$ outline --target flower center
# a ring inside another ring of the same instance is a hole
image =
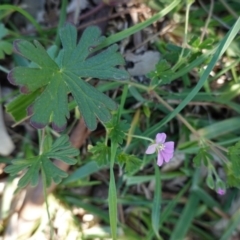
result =
[[[158,144],[158,147],[157,147],[159,151],[161,151],[165,149],[165,145],[163,144]]]

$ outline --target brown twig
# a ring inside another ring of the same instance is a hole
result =
[[[88,17],[93,15],[99,11],[103,8],[105,4],[102,2],[94,8],[89,11],[88,11],[85,13],[80,15],[79,20],[80,21]]]
[[[96,25],[101,22],[110,20],[120,16],[123,15],[129,14],[131,11],[142,12],[142,8],[138,8],[140,9],[127,9],[123,11],[113,14],[109,16],[104,17],[96,19],[96,20],[89,22],[85,24],[83,24],[77,28],[79,30],[85,28],[89,26]]]

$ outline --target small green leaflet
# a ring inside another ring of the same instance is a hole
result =
[[[12,52],[12,44],[7,41],[3,40],[2,39],[8,34],[8,30],[5,28],[4,24],[0,23],[0,59],[4,59],[5,54],[6,54],[10,55]]]
[[[117,51],[117,45],[113,45],[100,53],[92,56],[94,48],[102,42],[105,38],[100,36],[100,30],[96,27],[89,27],[84,31],[80,40],[77,45],[77,30],[72,24],[66,24],[59,33],[63,48],[55,58],[48,53],[39,42],[35,40],[33,44],[25,40],[16,40],[14,43],[14,51],[33,62],[29,67],[16,67],[8,74],[8,78],[11,83],[20,86],[20,89],[23,94],[28,94],[40,89],[44,90],[36,99],[32,105],[28,107],[28,113],[31,117],[29,122],[35,127],[41,129],[51,122],[54,130],[59,131],[65,130],[66,120],[69,116],[68,103],[68,93],[70,92],[74,98],[84,119],[87,126],[90,130],[94,130],[97,125],[97,118],[103,122],[108,122],[111,118],[110,110],[114,110],[118,107],[115,102],[82,79],[87,77],[118,80],[128,79],[129,75],[125,70],[116,68],[116,66],[124,64],[124,59]]]
[[[193,159],[193,161],[196,167],[200,167],[203,160],[203,164],[207,167],[208,167],[208,159],[212,159],[212,156],[207,152],[208,148],[204,147],[202,148],[200,148],[197,154]]]
[[[230,162],[226,165],[225,169],[227,174],[227,185],[230,187],[240,187],[240,141],[233,146],[228,148],[228,155]]]
[[[171,70],[171,66],[165,59],[161,59],[157,65],[156,63],[155,70],[151,72],[148,75],[146,75],[154,81],[158,81],[156,80],[161,79],[160,84],[162,85],[170,83],[169,79],[171,78],[169,77],[175,73]]]
[[[111,137],[111,141],[117,143],[122,144],[122,143],[125,138],[125,132],[129,129],[130,125],[128,124],[126,120],[118,121],[116,114],[107,124],[106,122],[106,126],[110,139]]]
[[[238,187],[239,189],[240,185],[240,177],[239,175],[235,175],[233,171],[233,168],[231,163],[229,163],[225,168],[226,176],[227,174],[227,179],[226,183],[228,187]]]
[[[121,153],[117,155],[117,159],[120,164],[125,164],[125,170],[128,175],[130,175],[139,170],[142,163],[142,161],[140,159],[133,155],[130,155],[125,153]]]
[[[91,147],[89,150],[89,152],[91,152],[93,154],[92,159],[95,160],[99,167],[104,166],[106,166],[110,161],[110,147],[106,146],[105,143],[101,142],[97,142],[96,146]]]
[[[206,182],[207,184],[210,189],[214,189],[215,185],[215,182],[211,171],[208,170],[208,174],[206,180]]]
[[[191,40],[189,41],[189,45],[193,47],[195,51],[206,49],[211,50],[214,43],[214,39],[212,38],[208,38],[202,42],[198,36],[193,36]]]
[[[63,135],[58,138],[48,150],[40,155],[32,157],[27,159],[19,160],[13,160],[11,166],[7,166],[4,170],[6,173],[10,173],[11,176],[16,176],[20,171],[24,171],[24,175],[21,178],[18,183],[18,188],[23,188],[30,183],[33,187],[37,185],[39,180],[39,171],[43,175],[46,180],[47,188],[51,185],[52,180],[57,184],[61,182],[62,178],[64,178],[68,176],[66,172],[63,171],[57,167],[52,163],[51,159],[57,159],[62,161],[69,165],[72,165],[76,163],[76,160],[72,157],[79,155],[79,151],[71,146],[67,135]],[[49,140],[48,138],[45,139]]]
[[[11,115],[17,123],[25,118],[26,118],[26,110],[29,105],[31,105],[40,94],[41,92],[37,90],[37,91],[31,93],[27,95],[20,94],[12,101],[6,105],[6,111],[11,114]]]
[[[110,162],[111,148],[105,145],[105,143],[101,142],[97,142],[97,144],[89,149],[89,153],[90,152],[94,155],[90,158],[93,160],[97,163],[99,167],[107,166]],[[125,166],[125,170],[127,174],[131,174],[138,170],[140,167],[142,163],[142,161],[138,158],[132,155],[127,154],[122,152],[118,152],[116,156],[116,159],[119,164]]]

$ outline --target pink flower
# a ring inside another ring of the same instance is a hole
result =
[[[148,154],[152,154],[155,152],[159,153],[158,154],[158,157],[157,162],[158,166],[161,166],[165,160],[166,163],[167,161],[168,163],[173,156],[174,152],[174,142],[165,142],[166,138],[166,134],[164,133],[158,133],[156,136],[156,138],[155,143],[151,144],[147,149],[145,153]]]
[[[226,192],[226,190],[224,189],[219,188],[218,190],[217,188],[217,193],[220,195],[224,195]]]

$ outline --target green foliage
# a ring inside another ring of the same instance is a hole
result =
[[[180,57],[186,60],[191,54],[191,50],[187,48],[183,48],[173,44],[167,44],[166,47],[166,51],[163,55],[163,59],[165,59],[170,63],[174,65],[175,64],[178,62]]]
[[[189,45],[191,45],[194,49],[195,51],[199,51],[204,49],[208,49],[208,50],[212,49],[214,41],[214,39],[210,38],[208,38],[201,42],[199,37],[197,36],[195,36],[190,40]]]
[[[77,156],[79,153],[79,151],[71,146],[67,135],[63,135],[55,141],[51,147],[48,145],[51,144],[51,140],[47,137],[44,144],[46,150],[42,154],[27,159],[19,160],[12,160],[13,165],[5,167],[5,172],[10,174],[12,176],[16,176],[19,172],[24,171],[24,173],[18,183],[18,188],[24,188],[29,182],[32,186],[36,186],[38,184],[39,176],[39,171],[43,175],[46,181],[46,185],[48,188],[53,180],[57,185],[63,179],[69,175],[57,167],[52,163],[51,159],[57,159],[62,161],[67,164],[71,165],[76,163],[76,161],[73,157]]]
[[[226,165],[227,179],[227,185],[230,187],[239,187],[240,185],[240,147],[240,142],[238,142],[233,146],[228,148],[228,154],[230,163]]]
[[[6,111],[10,113],[16,122],[18,122],[27,117],[27,107],[34,102],[35,99],[39,96],[41,92],[39,91],[35,91],[27,95],[20,94],[11,102],[6,105]]]
[[[150,107],[149,109],[148,105],[143,105],[143,112],[147,118],[150,118],[151,114]]]
[[[218,179],[216,182],[216,188],[219,189],[225,190],[226,189],[226,185],[222,180]]]
[[[10,55],[12,52],[12,44],[11,44],[8,42],[4,40],[1,40],[8,34],[8,30],[5,28],[4,24],[0,23],[0,59],[4,59],[5,54],[6,54]]]
[[[208,159],[212,159],[212,156],[207,152],[208,148],[200,148],[197,154],[193,159],[194,164],[198,167],[200,167],[203,161],[203,163],[207,168],[208,164]]]
[[[125,167],[126,173],[130,175],[139,169],[142,163],[142,161],[140,159],[133,155],[130,155],[125,153],[121,153],[117,155],[117,159],[120,164],[125,164]]]
[[[152,85],[158,84],[162,85],[171,83],[172,79],[172,77],[176,71],[178,69],[186,67],[190,63],[194,61],[198,57],[202,55],[202,50],[204,49],[208,50],[211,49],[214,41],[213,39],[207,39],[202,42],[200,42],[199,36],[195,36],[190,40],[189,45],[193,46],[192,47],[191,49],[187,48],[183,48],[176,45],[171,44],[167,44],[163,46],[160,47],[162,52],[163,52],[162,55],[161,59],[157,65],[156,63],[155,70],[151,72],[147,75],[152,81]]]
[[[235,175],[233,171],[233,168],[231,163],[230,163],[225,167],[225,171],[227,176],[227,182],[226,182],[228,187],[239,187],[240,185],[240,177],[239,175]]]
[[[215,185],[215,184],[212,173],[210,172],[209,172],[206,180],[207,184],[210,189],[214,189]]]
[[[194,36],[190,41],[189,44],[191,47],[191,54],[189,54],[188,59],[188,61],[192,61],[198,57],[202,55],[202,50],[211,50],[213,48],[214,40],[210,38],[208,38],[201,42],[199,37],[198,36]]]
[[[114,119],[103,124],[107,127],[106,144],[93,139],[93,146],[90,150],[91,154],[84,157],[86,164],[81,165],[69,178],[64,179],[65,185],[58,193],[61,201],[70,205],[74,204],[99,217],[106,224],[100,226],[100,231],[79,231],[78,239],[93,237],[115,239],[121,238],[126,239],[183,239],[187,238],[216,239],[216,235],[206,225],[206,219],[214,223],[221,219],[220,214],[209,214],[214,207],[227,212],[238,190],[233,188],[228,192],[228,196],[220,201],[212,199],[217,196],[211,191],[204,192],[204,188],[208,185],[211,189],[224,188],[223,182],[219,181],[215,165],[216,160],[211,158],[211,149],[216,148],[220,161],[226,162],[224,147],[234,143],[239,140],[239,129],[235,123],[235,130],[228,129],[224,119],[235,114],[232,110],[240,111],[238,104],[234,102],[239,94],[238,77],[238,70],[239,62],[237,56],[239,45],[236,40],[234,46],[228,47],[234,36],[226,33],[225,26],[232,26],[235,15],[222,11],[216,12],[218,1],[214,6],[213,15],[220,12],[223,18],[220,26],[215,19],[211,18],[208,25],[204,25],[208,16],[198,4],[194,4],[194,21],[198,22],[199,29],[186,15],[186,4],[191,1],[179,1],[174,9],[177,20],[174,24],[174,29],[160,40],[165,48],[161,53],[162,59],[152,73],[150,87],[139,81],[130,81],[125,84],[122,96],[117,95],[121,100],[121,106],[118,112],[118,120]],[[139,160],[143,155],[144,149],[138,149],[142,140],[129,141],[125,147],[126,132],[118,122],[122,117],[132,124],[130,133],[151,138],[158,132],[170,133],[175,140],[177,146],[176,159],[184,158],[184,165],[182,169],[170,169],[166,172],[160,170],[155,161],[149,163],[150,158]],[[91,193],[87,197],[72,193],[69,197],[72,187],[87,185],[91,186],[101,182],[90,175],[102,170],[96,165],[103,166],[108,165],[111,158],[110,173],[109,196],[107,200],[110,217],[98,208],[105,207],[106,199],[97,198]],[[26,95],[21,95],[12,103],[10,112],[21,120],[25,115],[21,113],[40,98],[51,82]],[[110,34],[108,39],[95,47],[99,50],[111,42],[126,38],[150,24],[148,20],[115,34]],[[226,168],[228,185],[239,187],[240,179],[236,174],[235,166],[231,162],[223,166]],[[170,190],[175,198],[160,194],[162,181],[167,191],[169,186],[164,183],[180,177],[186,179],[183,186],[174,185]],[[221,239],[229,239],[240,222],[240,214],[234,214],[231,218],[229,224],[224,230],[229,232],[228,236],[219,232]],[[121,214],[117,217],[118,205],[131,209],[127,215],[127,224],[118,225],[124,231],[120,235],[117,226],[117,219],[122,218]],[[192,140],[189,124],[200,133],[201,137],[207,140],[208,146],[198,147],[199,140]],[[100,88],[111,92],[117,89],[122,90],[121,82],[105,82]],[[165,11],[164,7],[177,1],[163,0],[143,1],[156,4],[157,9]],[[188,163],[195,154],[194,162],[196,166],[207,166],[208,173],[205,183],[200,170]],[[61,56],[65,55],[65,45],[62,50],[55,55],[48,54],[61,70]],[[41,146],[44,154],[52,149],[52,139],[48,137]],[[114,171],[118,163],[129,176],[117,176]],[[188,43],[187,50],[177,46],[181,40],[186,41],[191,36],[196,36]],[[184,119],[188,122],[188,127],[183,126],[185,122],[172,121],[180,111]],[[155,94],[161,96],[162,100],[172,106],[172,111],[162,104],[156,101]],[[71,100],[71,106],[76,106],[77,102],[74,95],[66,84]],[[220,45],[215,48],[208,37],[213,36],[217,45],[217,39],[222,38]],[[226,82],[220,87],[216,80],[221,76],[227,76]],[[216,123],[222,123],[221,132],[211,130]],[[29,68],[43,70],[42,66],[32,62]],[[96,53],[95,48],[90,46],[88,60]],[[167,84],[174,80],[178,83],[161,88],[161,84]],[[207,31],[201,43],[200,36],[202,30]],[[140,117],[136,113],[136,109],[129,109],[129,106],[137,106]],[[162,21],[163,26],[171,25],[171,21]],[[83,99],[89,94],[91,99],[94,94],[88,90]],[[232,101],[224,101],[226,92]],[[211,55],[212,60],[209,65],[205,63]],[[220,55],[228,48],[223,60]],[[43,30],[42,39],[49,34]],[[30,159],[34,156],[24,154],[25,158]],[[184,195],[186,199],[186,204],[181,203]],[[49,122],[54,122],[52,113]],[[209,9],[210,4],[205,1],[205,5]],[[64,70],[58,73],[66,76]],[[32,164],[39,160],[36,156]],[[173,41],[172,45],[163,43]],[[232,8],[237,14],[239,9]],[[68,112],[72,109],[68,103]],[[178,132],[179,124],[183,127]],[[225,112],[225,107],[228,114],[220,115]],[[163,17],[159,15],[155,21]],[[122,152],[121,144],[126,152]],[[22,146],[20,154],[25,150]],[[227,3],[231,8],[233,3]],[[234,30],[239,33],[239,27]],[[218,28],[211,27],[217,24]],[[107,227],[110,222],[111,228]],[[171,15],[166,18],[171,19]],[[201,51],[207,49],[211,51]],[[184,32],[184,23],[186,28]]]
[[[148,77],[152,79],[152,81],[158,81],[156,80],[161,79],[160,83],[162,84],[166,84],[170,82],[169,80],[171,75],[174,73],[171,69],[171,65],[164,59],[161,59],[158,64],[156,64],[155,70],[149,73],[148,76]]]
[[[99,167],[105,166],[109,164],[110,162],[110,160],[111,148],[105,145],[105,143],[101,142],[96,142],[98,143],[94,146],[90,147],[89,152],[91,152],[93,154],[91,158],[93,160],[97,163]],[[117,161],[120,165],[125,165],[125,169],[127,174],[131,174],[138,170],[140,167],[142,163],[142,162],[140,159],[133,155],[131,155],[124,153],[120,152],[122,153],[117,153],[116,157]]]
[[[110,156],[110,147],[106,146],[105,144],[101,142],[97,142],[97,144],[89,149],[89,153],[90,152],[93,154],[92,159],[96,161],[99,167],[101,166],[105,166],[105,165],[109,164],[110,160],[109,158]]]
[[[130,125],[124,120],[120,121],[119,122],[116,116],[114,116],[110,122],[106,123],[106,126],[109,136],[110,137],[112,142],[122,144],[122,143],[125,138],[125,132],[129,129]]]
[[[45,138],[43,144],[43,152],[47,152],[51,149],[53,141],[52,136],[48,134]]]
[[[184,49],[178,46],[172,44],[168,44],[162,48],[164,52],[163,51],[162,57],[158,64],[156,64],[155,69],[155,70],[151,72],[147,75],[152,81],[152,85],[158,84],[162,85],[171,83],[172,79],[172,74],[173,76],[175,72],[181,65],[181,67],[185,66],[191,55],[191,50],[189,49]],[[174,69],[175,68],[173,68],[176,63],[178,67]]]
[[[65,128],[66,120],[69,116],[68,103],[68,92],[72,94],[76,102],[88,128],[93,130],[97,127],[97,122],[96,118],[103,122],[108,122],[111,118],[110,110],[116,109],[117,105],[108,97],[94,88],[86,82],[81,79],[84,77],[90,77],[102,79],[109,79],[120,80],[129,78],[128,73],[124,70],[116,68],[115,66],[124,64],[123,57],[117,52],[117,46],[113,45],[102,52],[93,56],[91,55],[95,47],[105,39],[100,36],[100,30],[96,27],[90,27],[85,30],[80,40],[77,45],[77,29],[69,23],[59,31],[63,48],[55,58],[45,50],[41,44],[35,40],[33,44],[25,40],[18,40],[14,42],[14,48],[16,52],[33,62],[29,67],[16,67],[9,73],[8,78],[11,83],[20,86],[21,92],[25,94],[31,93],[39,89],[43,89],[43,91],[28,109],[28,114],[31,115],[30,122],[35,128],[44,128],[50,121],[55,130],[61,131]]]

